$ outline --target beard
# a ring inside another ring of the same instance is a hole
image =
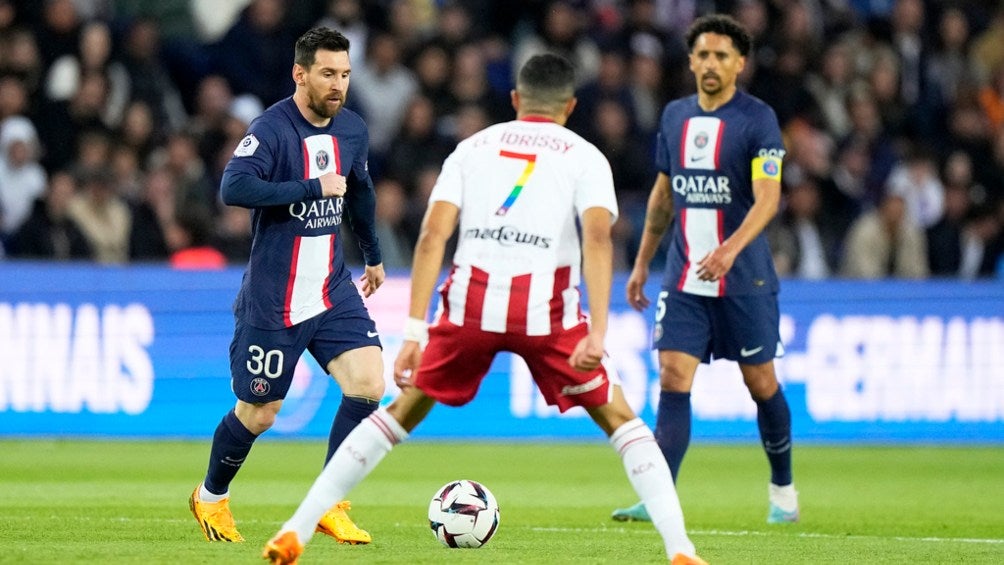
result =
[[[332,118],[339,113],[345,104],[346,98],[345,94],[341,92],[336,104],[331,100],[329,96],[315,96],[312,92],[308,101],[308,107],[317,115],[324,118]]]
[[[723,83],[720,76],[715,75],[705,75],[700,82],[700,88],[703,93],[707,95],[715,95],[719,93],[723,90]],[[713,79],[715,82],[710,82],[706,79]]]

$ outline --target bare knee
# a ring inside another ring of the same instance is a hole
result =
[[[779,386],[774,369],[773,362],[769,362],[761,365],[739,365],[746,385],[753,400],[759,402],[769,399],[777,392]]]
[[[276,416],[281,406],[282,401],[276,401],[264,404],[253,404],[242,401],[238,401],[234,411],[239,421],[253,434],[258,435],[270,429],[275,422]]]

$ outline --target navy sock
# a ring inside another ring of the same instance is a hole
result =
[[[774,396],[764,401],[757,402],[758,413],[757,420],[763,446],[771,468],[771,483],[781,486],[792,484],[791,439],[791,418],[789,406],[780,387]]]
[[[691,434],[691,393],[684,393],[661,391],[657,414],[656,428],[654,434],[658,444],[670,468],[675,483],[681,463],[688,448]]]
[[[251,449],[257,436],[251,432],[239,421],[232,409],[223,418],[215,431],[210,456],[209,465],[204,485],[209,492],[216,494],[223,494],[227,492],[230,483],[236,475]]]
[[[330,460],[334,453],[345,438],[360,422],[376,410],[379,405],[377,401],[364,398],[347,396],[343,395],[341,403],[333,421],[329,437],[328,451],[325,459],[325,463]]]

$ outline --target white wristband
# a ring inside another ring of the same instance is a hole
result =
[[[428,324],[425,320],[409,317],[406,321],[404,328],[403,336],[405,341],[414,341],[424,346],[428,341]]]

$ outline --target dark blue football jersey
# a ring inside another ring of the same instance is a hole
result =
[[[695,95],[670,102],[664,109],[657,138],[656,166],[670,179],[675,215],[672,225],[663,286],[687,293],[710,296],[770,293],[778,291],[778,280],[765,234],[761,233],[738,255],[731,270],[720,281],[701,281],[697,275],[697,262],[737,230],[754,203],[752,181],[754,177],[780,178],[780,164],[785,152],[779,126],[773,109],[758,99],[738,90],[731,100],[711,113],[701,110]]]
[[[268,329],[289,327],[331,308],[333,292],[340,284],[350,284],[351,275],[345,265],[340,230],[343,218],[347,218],[358,240],[367,265],[378,265],[381,260],[375,229],[375,198],[373,184],[368,172],[368,130],[361,117],[344,108],[324,127],[314,127],[302,115],[290,97],[273,105],[252,122],[225,169],[221,186],[223,202],[251,209],[253,237],[251,255],[234,307],[237,316],[253,326]],[[345,197],[322,198],[319,176],[333,171],[348,178]]]

